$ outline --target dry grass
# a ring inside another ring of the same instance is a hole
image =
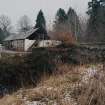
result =
[[[97,74],[94,74],[96,75],[92,78],[90,80],[88,83],[89,84],[86,84],[83,86],[81,94],[78,98],[78,103],[81,105],[105,105],[105,73],[104,69],[101,71],[97,72]]]
[[[0,101],[0,105],[22,105],[23,102],[15,97],[16,96],[12,95],[10,96],[6,96],[2,99]]]
[[[76,85],[77,84],[81,82],[81,73],[85,72],[90,66],[89,65],[79,66],[73,67],[75,66],[70,67],[70,65],[63,65],[59,67],[59,70],[66,69],[63,73],[55,75],[55,74],[47,78],[44,77],[43,81],[40,83],[39,84],[36,88],[21,90],[17,92],[10,96],[7,96],[0,100],[0,105],[12,105],[12,103],[14,103],[13,105],[25,105],[24,101],[28,100],[28,101],[32,102],[33,101],[40,101],[45,103],[45,105],[54,105],[54,101],[55,103],[56,101],[57,105],[105,105],[104,100],[105,95],[104,86],[105,80],[104,82],[105,77],[103,74],[103,76],[101,75],[103,71],[98,73],[99,74],[98,77],[99,77],[98,79],[96,74],[96,77],[91,78],[89,83],[83,85],[80,91],[80,94],[78,91],[79,87],[78,89]],[[95,104],[93,103],[97,101],[98,101],[97,104]],[[77,102],[79,104],[74,104]],[[93,66],[95,65],[91,65],[91,67]],[[72,97],[72,101],[71,99]],[[76,97],[73,97],[74,96]]]

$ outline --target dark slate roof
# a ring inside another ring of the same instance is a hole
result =
[[[27,33],[14,34],[12,34],[3,40],[6,41],[17,40],[21,39],[19,40],[24,39],[25,39],[35,32],[37,31],[37,27],[36,29],[30,29],[32,30],[25,32]]]

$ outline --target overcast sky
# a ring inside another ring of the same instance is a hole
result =
[[[29,16],[33,23],[36,19],[37,14],[40,9],[43,9],[45,16],[49,23],[53,18],[54,20],[54,17],[56,13],[56,12],[60,7],[65,9],[67,11],[70,6],[77,10],[79,15],[80,14],[84,15],[87,9],[87,4],[89,0],[0,0],[0,15],[3,14],[8,15],[11,19],[13,24],[17,24],[16,23],[19,19],[19,17],[23,16],[25,14]]]

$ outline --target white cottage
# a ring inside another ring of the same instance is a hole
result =
[[[11,35],[4,40],[4,45],[7,50],[22,51],[27,51],[34,47],[53,47],[62,43],[60,41],[50,40],[49,41],[49,37],[47,35],[43,34],[39,34],[37,31],[37,29],[33,29],[29,31],[28,32],[19,34],[15,34]]]
[[[40,37],[41,35],[37,33],[37,29],[31,29],[31,30],[25,33],[17,34],[15,34],[11,35],[4,40],[4,44],[5,48],[9,50],[22,51],[26,51],[34,44],[36,40],[41,39]]]

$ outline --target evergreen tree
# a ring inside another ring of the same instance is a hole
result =
[[[76,36],[77,37],[79,37],[81,34],[81,28],[79,18],[75,10],[71,8],[70,7],[67,13],[68,19],[67,25],[68,23],[68,27],[72,34]]]
[[[0,28],[0,42],[1,44],[4,38],[5,38],[3,30]]]
[[[60,8],[57,12],[56,15],[55,19],[54,30],[57,31],[64,31],[67,27],[66,28],[67,24],[67,15],[65,11],[65,10]]]
[[[38,33],[43,34],[47,34],[46,27],[46,21],[43,13],[42,10],[40,10],[37,16],[35,28],[38,28]]]
[[[105,41],[105,0],[92,0],[92,1],[88,3],[89,8],[88,12],[87,12],[90,17],[88,21],[88,25],[87,32],[86,40],[92,42],[101,42]]]
[[[56,21],[58,24],[61,23],[65,23],[67,20],[67,16],[65,12],[65,10],[60,8],[57,12],[56,17]]]
[[[56,34],[63,32],[63,33],[66,32],[64,33],[68,32],[71,36],[72,35],[76,36],[76,38],[80,38],[81,32],[81,28],[79,18],[76,13],[75,10],[74,10],[71,8],[70,7],[68,11],[66,14],[65,10],[60,8],[57,12],[56,16],[55,20],[56,18],[54,26],[54,32],[58,33]]]

